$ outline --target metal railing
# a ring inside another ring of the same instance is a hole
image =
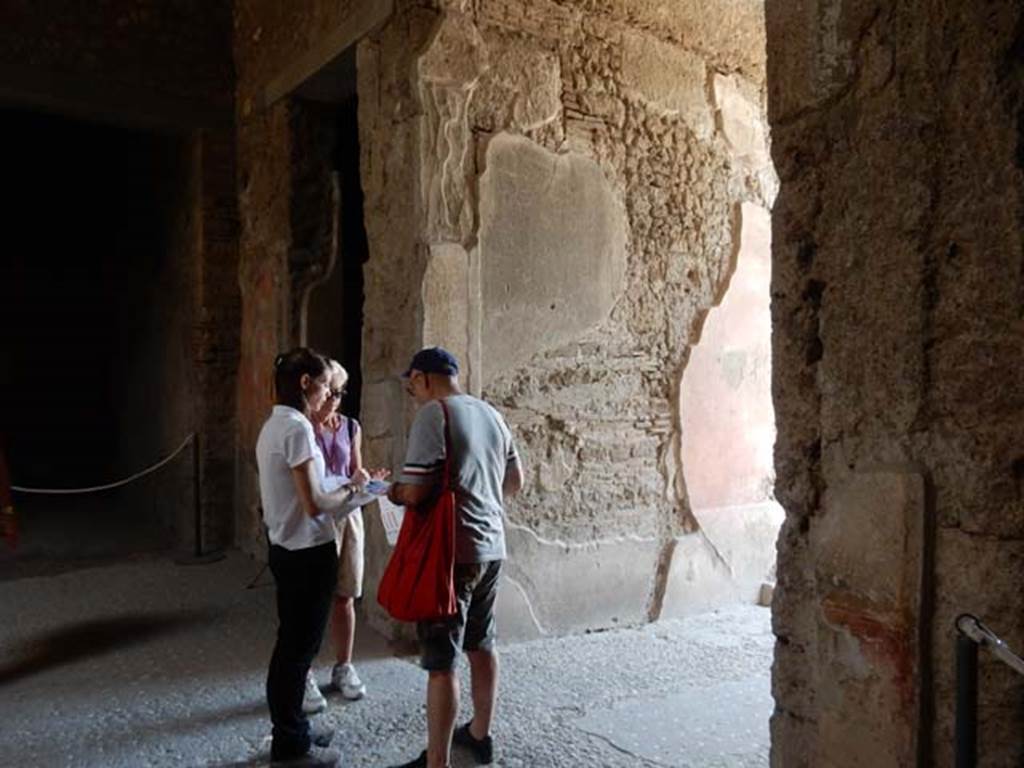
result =
[[[1014,653],[1009,646],[972,614],[961,614],[956,620],[955,624],[958,631],[956,643],[956,686],[954,747],[956,768],[974,768],[977,764],[977,712],[978,690],[978,647],[987,647],[994,657],[1008,666],[1019,674],[1024,675],[1024,660]]]

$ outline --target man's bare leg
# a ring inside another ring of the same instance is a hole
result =
[[[449,765],[450,746],[459,704],[459,687],[457,675],[453,669],[448,671],[429,671],[427,698],[428,747],[428,768],[445,768]]]
[[[351,664],[354,641],[355,621],[354,600],[350,597],[336,596],[332,614],[331,629],[332,641],[335,649],[336,659],[339,664]]]
[[[489,735],[493,719],[496,702],[499,673],[498,654],[492,650],[476,650],[466,652],[470,664],[472,696],[474,712],[470,727],[470,734],[476,739],[482,739]]]

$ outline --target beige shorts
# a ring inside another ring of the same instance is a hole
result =
[[[364,572],[364,531],[362,511],[358,510],[345,518],[342,522],[336,525],[336,537],[338,548],[338,562],[336,592],[337,597],[356,598],[361,597]]]

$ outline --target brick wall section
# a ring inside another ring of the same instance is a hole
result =
[[[230,56],[231,3],[224,0],[183,0],[171,3],[148,0],[108,0],[86,4],[69,0],[41,3],[30,0],[11,0],[0,7],[0,84],[11,85],[25,78],[35,81],[38,74],[55,81],[65,76],[77,84],[95,84],[97,93],[103,90],[147,94],[192,103],[230,115],[235,77]]]
[[[207,526],[204,536],[208,549],[232,543],[235,460],[235,379],[239,346],[240,304],[238,292],[236,152],[232,117],[235,82],[232,55],[232,4],[226,1],[188,0],[170,3],[147,0],[107,0],[97,3],[59,2],[41,3],[13,0],[0,7],[0,93],[5,101],[106,122],[125,123],[188,135],[193,159],[189,178],[182,180],[183,210],[189,211],[188,231],[181,230],[183,259],[188,259],[194,281],[170,300],[188,303],[193,326],[190,341],[193,371],[184,373],[196,386],[196,397],[173,430],[174,435],[193,425],[203,436],[201,495]],[[182,526],[180,548],[191,549],[193,536],[190,510]],[[192,499],[186,488],[179,494],[174,497]]]
[[[236,412],[234,401],[240,344],[241,300],[238,282],[238,215],[236,181],[236,153],[234,131],[203,133],[200,138],[201,194],[202,230],[198,263],[195,322],[193,329],[193,352],[197,387],[200,397],[196,416],[202,431],[201,503],[205,514],[204,547],[217,549],[234,543],[234,485],[236,450]]]

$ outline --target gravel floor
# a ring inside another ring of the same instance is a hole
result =
[[[0,759],[1,766],[260,766],[268,764],[269,726],[262,687],[274,633],[273,587],[247,588],[260,566],[238,553],[218,564],[184,567],[160,558],[0,583],[3,623],[0,629]],[[495,735],[500,766],[674,766],[698,768],[749,768],[768,765],[769,672],[772,644],[767,609],[742,606],[680,621],[503,647],[501,693]],[[318,720],[339,730],[335,742],[348,766],[386,766],[414,756],[423,747],[425,675],[411,659],[392,658],[381,638],[360,630],[356,661],[370,692],[365,700],[349,704],[327,689],[330,707]],[[324,652],[318,665],[319,678],[326,684],[329,659]],[[455,753],[453,766],[470,765],[466,755]]]

